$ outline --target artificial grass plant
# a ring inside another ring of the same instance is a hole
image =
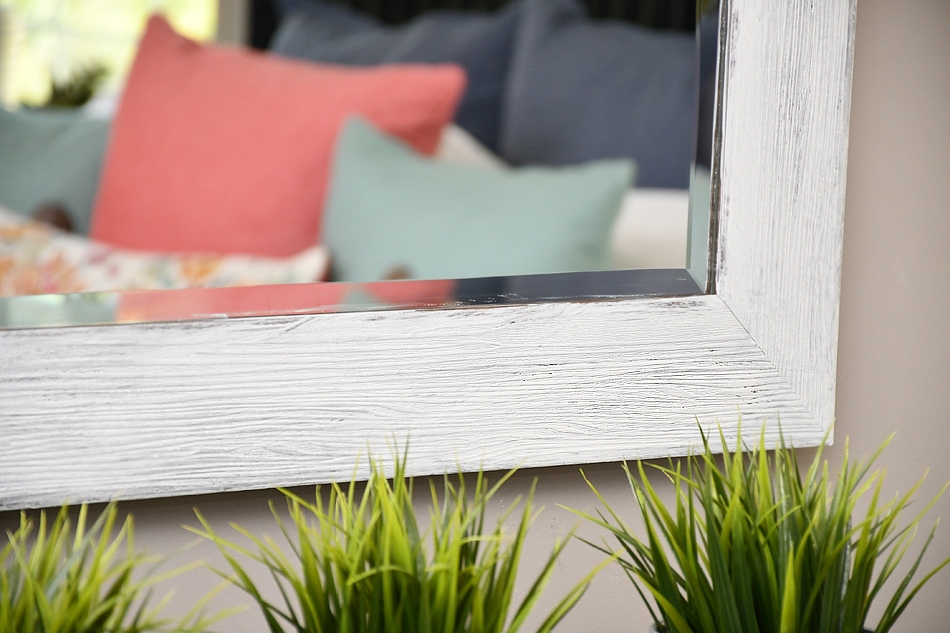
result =
[[[135,551],[133,518],[129,514],[119,526],[117,506],[109,504],[91,525],[87,526],[88,507],[81,506],[74,522],[64,505],[51,521],[44,510],[40,512],[37,524],[25,513],[21,513],[19,529],[7,533],[6,543],[0,550],[0,633],[141,633],[157,631],[199,631],[212,621],[199,615],[204,600],[178,624],[172,625],[158,616],[168,598],[151,605],[150,589],[155,583],[181,572],[184,568],[161,574],[156,573],[157,560]]]
[[[414,485],[405,473],[405,457],[396,456],[393,479],[386,479],[378,463],[370,460],[370,476],[361,493],[355,480],[346,488],[332,484],[325,499],[318,485],[313,503],[285,490],[291,523],[287,524],[271,503],[272,513],[287,542],[283,547],[270,537],[260,538],[235,525],[231,525],[252,543],[250,548],[224,538],[198,513],[204,530],[192,530],[216,542],[233,573],[220,572],[250,596],[262,612],[271,633],[515,633],[521,629],[550,578],[565,542],[558,541],[521,603],[514,606],[515,582],[531,519],[531,493],[524,502],[522,515],[509,538],[502,527],[516,503],[486,532],[487,506],[512,472],[490,487],[483,473],[475,474],[474,489],[467,490],[465,477],[444,477],[441,493],[430,480],[431,508],[429,525],[420,527],[412,502]],[[556,605],[536,631],[548,633],[578,601],[595,572],[591,572]],[[238,556],[264,566],[279,585],[280,603],[269,601]]]
[[[638,462],[635,474],[625,463],[624,467],[644,525],[645,537],[637,536],[588,481],[607,513],[584,516],[609,531],[623,549],[619,561],[649,609],[659,629],[672,633],[860,633],[864,630],[887,633],[927,581],[950,561],[945,559],[912,584],[936,530],[935,524],[916,557],[902,565],[923,517],[937,499],[930,502],[902,526],[900,522],[922,480],[905,494],[883,499],[884,472],[870,469],[888,442],[868,460],[851,462],[846,439],[842,466],[833,478],[821,447],[803,478],[794,451],[782,442],[774,452],[767,451],[763,434],[757,448],[730,452],[721,430],[722,457],[714,455],[707,438],[703,435],[704,452],[663,466],[649,465],[672,483],[674,500],[669,508],[649,479],[643,462]],[[877,599],[887,600],[876,627],[868,623],[871,604]],[[862,516],[857,508],[861,499],[867,509]],[[605,545],[590,543],[603,552],[611,549]]]

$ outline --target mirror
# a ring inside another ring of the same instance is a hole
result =
[[[662,5],[646,2],[610,6],[606,3],[589,3],[597,22],[571,14],[569,1],[559,11],[532,18],[552,32],[537,35],[541,42],[522,46],[528,53],[561,67],[556,58],[570,52],[571,47],[547,41],[562,37],[588,43],[594,39],[603,40],[603,33],[612,34],[619,45],[626,45],[634,33],[647,36],[648,44],[656,50],[645,68],[627,74],[641,83],[655,83],[668,100],[673,92],[682,96],[677,107],[682,115],[651,118],[644,128],[661,127],[645,140],[631,137],[638,147],[649,145],[654,153],[667,151],[667,155],[655,160],[648,158],[638,161],[639,182],[644,185],[635,189],[619,188],[610,205],[599,204],[607,213],[598,216],[608,221],[591,239],[611,241],[599,245],[595,260],[610,255],[606,267],[585,256],[585,263],[551,262],[551,271],[563,271],[554,277],[533,275],[497,276],[494,269],[477,267],[457,282],[387,284],[389,288],[376,284],[347,290],[311,289],[287,287],[261,288],[248,292],[178,293],[173,297],[152,298],[138,292],[125,296],[87,295],[83,297],[44,296],[28,300],[0,301],[0,311],[8,327],[27,327],[45,324],[119,322],[190,317],[217,314],[268,314],[292,311],[317,311],[382,307],[410,307],[420,305],[455,305],[598,298],[644,294],[693,295],[706,286],[706,247],[708,240],[708,173],[711,161],[711,121],[715,90],[716,10],[707,6],[702,45],[703,91],[699,98],[703,113],[699,141],[694,130],[696,103],[695,75],[696,58],[695,17],[689,3]],[[585,241],[574,239],[580,232],[569,223],[557,226],[549,217],[541,223],[534,214],[524,216],[529,220],[528,233],[549,232],[558,257],[572,248],[584,247]],[[476,240],[468,236],[479,232],[478,226],[470,230],[444,229],[444,234],[466,234],[465,245],[474,244],[481,263],[502,261],[506,253],[529,250],[522,246],[499,247],[496,253],[487,252],[491,243],[504,241],[486,237]],[[470,145],[446,151],[471,155],[473,151],[487,164],[499,163],[497,156],[472,137],[479,129],[476,123],[468,132],[454,125],[452,138],[461,138]],[[367,277],[373,280],[403,276],[433,278],[434,274],[418,274],[398,256]],[[563,157],[546,158],[518,157],[533,150],[531,137],[513,144],[506,156],[522,163],[565,162]],[[637,92],[620,82],[626,93],[613,95],[607,106],[609,112],[622,112],[619,116],[635,116],[620,106]],[[293,29],[278,33],[277,51],[288,55],[305,52],[294,48]],[[411,17],[382,14],[398,10],[397,4],[389,3],[374,17],[358,13],[360,21]],[[594,275],[576,272],[601,267],[651,269],[621,274],[614,272]],[[610,151],[564,145],[559,152],[587,152],[592,159],[607,156]],[[689,194],[685,188],[692,173],[699,178],[694,188],[694,215],[688,217]],[[331,245],[331,262],[345,262],[346,250]],[[426,174],[437,165],[421,165],[423,184],[442,179]],[[519,272],[550,272],[547,264],[530,264]],[[645,110],[657,110],[656,101],[645,101],[638,111],[643,119]],[[529,85],[538,85],[545,76],[540,73],[526,75]],[[700,164],[693,173],[690,162],[698,142]],[[382,223],[364,219],[352,220],[360,229]],[[608,69],[597,82],[602,82],[618,72],[609,64],[600,65]],[[358,254],[374,249],[364,241],[353,247]],[[543,86],[524,90],[536,102]],[[574,109],[564,103],[547,107],[554,112]],[[656,28],[635,31],[634,22],[646,23]],[[619,58],[615,50],[596,54],[609,59]],[[583,187],[575,181],[564,180],[572,191]],[[527,243],[512,230],[510,238],[519,244]],[[531,57],[520,62],[521,66],[537,66]],[[693,241],[687,245],[687,227],[692,226]],[[572,75],[591,74],[583,66]],[[259,14],[252,20],[255,26],[264,21]],[[495,9],[494,17],[503,14],[499,7],[482,6]],[[416,252],[430,247],[425,239]],[[606,187],[598,181],[595,188],[599,192]],[[585,220],[585,224],[595,225],[601,220]],[[555,206],[548,195],[547,209]],[[675,81],[662,80],[665,75],[675,77]],[[687,249],[693,254],[687,267]],[[521,109],[531,114],[530,103]],[[508,215],[522,211],[517,205]],[[497,272],[509,271],[501,263]],[[498,142],[488,143],[498,152]],[[446,162],[463,159],[447,156]],[[380,229],[388,237],[392,229]],[[361,172],[358,181],[369,179]],[[604,133],[596,129],[587,136]],[[664,146],[677,146],[675,153]],[[569,175],[552,174],[563,180]],[[605,17],[613,17],[612,22],[602,22]],[[568,143],[577,143],[577,133]],[[619,194],[624,198],[618,211]],[[425,24],[414,33],[425,32]],[[176,311],[169,308],[172,304],[181,307]],[[583,204],[575,203],[569,207],[580,208]],[[584,208],[585,219],[592,215]],[[558,119],[546,126],[557,126]],[[251,301],[250,296],[265,299]],[[370,29],[364,22],[359,28]],[[493,205],[478,203],[487,208]]]
[[[719,422],[728,442],[757,439],[763,423],[767,442],[777,441],[779,417],[786,442],[809,447],[823,441],[834,414],[837,323],[855,3],[796,4],[733,0],[723,5],[720,98],[716,126],[720,160],[713,168],[716,245],[712,293],[685,297],[645,296],[609,300],[470,307],[452,310],[402,310],[211,319],[181,323],[140,323],[114,326],[0,330],[0,509],[125,498],[163,497],[349,480],[359,454],[385,455],[386,440],[411,438],[409,461],[418,475],[464,470],[579,464],[686,454],[698,441],[697,419],[708,432]],[[746,419],[740,433],[736,411]]]

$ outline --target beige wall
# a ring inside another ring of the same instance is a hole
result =
[[[950,2],[946,0],[859,0],[841,311],[835,458],[840,457],[844,437],[850,435],[853,454],[868,454],[893,431],[898,434],[881,463],[889,468],[889,491],[905,490],[928,466],[932,470],[921,496],[934,494],[950,477],[950,261]],[[203,498],[128,503],[137,516],[139,544],[157,551],[172,551],[192,539],[178,526],[194,522],[190,508],[197,503],[213,522],[237,521],[253,531],[271,530],[265,493],[244,493]],[[526,563],[529,570],[576,521],[556,503],[590,509],[593,502],[575,468],[557,468],[520,473],[506,498],[525,490],[532,477],[539,477],[538,502],[548,507],[535,524]],[[603,573],[559,630],[569,633],[647,631],[648,619],[628,581],[614,569]],[[912,633],[944,633],[950,630],[950,569],[925,590],[904,617],[900,631]],[[547,603],[593,566],[599,557],[577,542],[570,546],[558,569]],[[629,494],[617,464],[588,467],[588,473],[611,501],[631,510]],[[196,572],[177,585],[183,604],[203,592],[209,577]],[[218,629],[238,633],[265,630],[254,612],[230,620]],[[929,562],[950,555],[950,523],[939,532]],[[215,558],[211,548],[200,546],[181,556]],[[950,520],[950,494],[933,512]],[[240,594],[231,593],[222,602],[240,600]],[[0,515],[0,523],[9,524],[13,517]]]
[[[931,470],[921,496],[934,496],[950,477],[950,236],[950,4],[944,0],[859,0],[853,91],[840,322],[837,411],[839,435],[850,434],[855,454],[868,454],[891,433],[898,433],[883,459],[892,489],[906,490],[928,466]],[[902,621],[901,631],[927,633],[950,632],[950,570],[946,570],[919,596]],[[929,557],[931,564],[950,555],[950,493],[942,498],[932,515],[943,515],[944,521]],[[840,455],[840,442],[833,454]]]

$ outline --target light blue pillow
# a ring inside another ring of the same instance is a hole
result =
[[[498,170],[435,162],[418,154],[357,118],[347,122],[338,140],[329,195],[325,209],[324,241],[331,251],[334,281],[372,281],[384,279],[397,269],[416,279],[466,278],[593,270],[609,268],[608,237],[624,196],[635,177],[635,164],[628,160],[603,161],[573,168],[529,168],[517,170]]]
[[[30,215],[39,204],[47,202],[58,202],[68,211],[76,232],[87,235],[110,125],[109,119],[89,116],[80,110],[8,111],[0,108],[0,204],[23,215]]]

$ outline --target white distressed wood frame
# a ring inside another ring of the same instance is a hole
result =
[[[0,510],[122,498],[162,497],[314,483],[351,478],[357,454],[387,455],[386,440],[411,438],[410,467],[415,474],[598,462],[682,454],[697,441],[697,417],[707,429],[719,422],[734,440],[740,410],[745,418],[743,434],[755,435],[766,418],[773,439],[779,417],[786,438],[801,446],[819,444],[833,418],[838,306],[855,0],[814,3],[761,0],[731,0],[725,10],[728,35],[721,58],[724,76],[715,294],[686,298],[640,298],[612,301],[441,310],[324,314],[0,332]]]

